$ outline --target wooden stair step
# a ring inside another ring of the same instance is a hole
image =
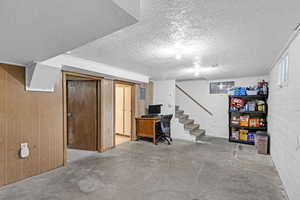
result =
[[[183,114],[179,116],[179,119],[187,119],[189,116],[190,115],[184,114]]]
[[[179,114],[183,114],[185,112],[182,110],[178,110],[174,113]]]
[[[191,130],[190,134],[196,136],[197,137],[205,135],[205,132],[207,132],[203,129],[196,129],[192,131]]]
[[[190,119],[181,119],[183,120],[179,120],[179,122],[185,125],[192,124],[194,123],[194,120]]]
[[[175,107],[175,117],[179,119],[179,123],[183,124],[185,130],[189,131],[190,135],[194,136],[196,137],[196,141],[199,140],[201,140],[202,136],[204,136],[206,132],[204,129],[200,129],[200,125],[199,124],[195,124],[195,120],[191,119],[189,119],[189,115],[184,113],[184,110],[181,110],[179,106],[177,104]]]
[[[198,124],[188,124],[184,126],[185,129],[191,131],[192,131],[199,128],[201,126]]]

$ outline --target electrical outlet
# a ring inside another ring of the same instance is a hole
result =
[[[28,143],[21,143],[20,156],[21,158],[25,158],[29,157],[29,152]]]
[[[300,139],[298,135],[297,138],[297,143],[296,150],[297,152],[300,148],[300,143],[299,139]]]
[[[23,148],[27,148],[28,147],[28,143],[21,143],[21,150]]]

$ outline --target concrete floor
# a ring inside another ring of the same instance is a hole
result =
[[[69,163],[84,159],[85,158],[96,154],[98,152],[94,151],[81,150],[73,149],[68,149],[67,154],[67,160],[68,158],[67,162]]]
[[[115,138],[115,144],[118,145],[125,143],[130,141],[130,137],[120,135],[116,135]]]
[[[61,168],[53,171],[0,189],[0,200],[13,200],[17,199],[28,200],[122,200],[281,200],[285,199],[280,179],[269,156],[256,155],[252,147],[228,143],[226,139],[206,138],[212,144],[197,144],[181,141],[174,141],[173,145],[160,144],[156,146],[151,143],[142,141],[125,143],[112,150],[105,153],[95,153],[89,156],[73,162],[66,168]]]

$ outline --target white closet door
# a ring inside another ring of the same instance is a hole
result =
[[[116,94],[115,98],[116,98],[115,104],[116,103],[115,108],[116,110],[115,109],[116,118],[115,116],[116,121],[115,122],[115,129],[116,133],[123,134],[124,134],[124,91],[123,87],[120,87],[116,86]]]
[[[132,121],[131,116],[132,111],[131,104],[131,98],[132,96],[131,91],[132,87],[130,86],[124,88],[124,135],[131,136],[131,125]]]

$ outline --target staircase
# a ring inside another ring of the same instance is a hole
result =
[[[177,104],[175,107],[175,117],[178,119],[179,123],[183,125],[185,132],[186,132],[191,136],[197,137],[196,138],[196,142],[199,141],[200,141],[201,137],[205,135],[205,131],[204,129],[200,129],[200,126],[201,125],[193,123],[195,122],[194,120],[189,118],[189,115],[184,113],[184,110],[180,110],[180,108]]]

